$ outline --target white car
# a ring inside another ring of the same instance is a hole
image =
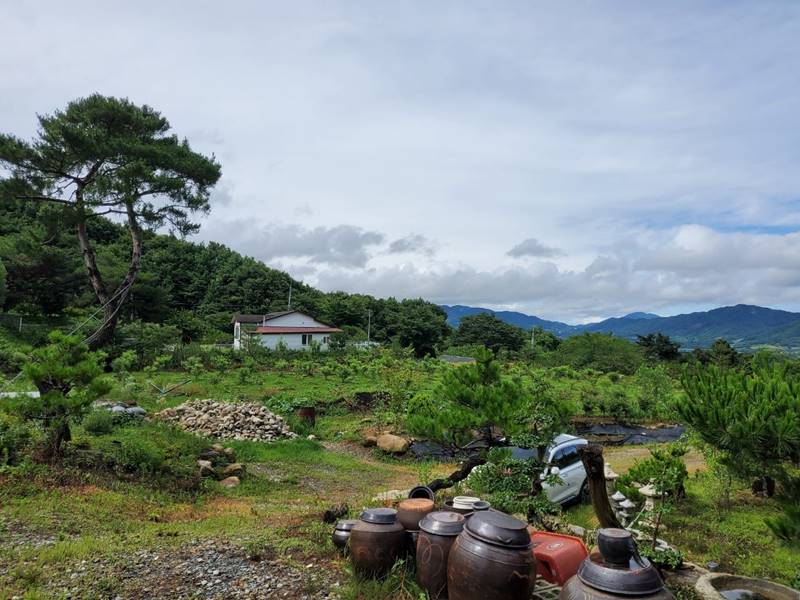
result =
[[[586,439],[567,434],[561,434],[555,438],[552,444],[547,448],[546,457],[548,466],[543,477],[549,474],[557,475],[562,480],[562,484],[554,485],[544,484],[545,492],[549,500],[556,503],[563,504],[574,501],[587,502],[589,498],[587,475],[582,462],[578,455],[578,448],[589,444]]]
[[[586,471],[577,453],[578,447],[589,444],[586,439],[567,434],[561,434],[554,439],[551,445],[546,448],[545,458],[548,466],[540,478],[545,479],[548,474],[558,475],[563,482],[554,486],[544,482],[543,487],[548,499],[555,503],[564,504],[576,501],[583,502],[589,502],[589,494]],[[535,450],[512,447],[512,457],[521,460],[525,460],[537,455]]]

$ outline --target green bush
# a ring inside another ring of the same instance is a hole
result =
[[[22,421],[10,415],[0,413],[0,465],[14,465],[19,461],[24,451],[30,444],[32,437],[30,428]]]
[[[82,425],[87,432],[96,435],[101,435],[110,433],[114,430],[115,422],[114,416],[110,411],[103,409],[92,411],[85,415],[82,421]]]
[[[14,344],[4,339],[0,338],[0,373],[15,374],[19,372],[24,364],[25,360],[25,354]]]
[[[129,472],[136,472],[142,475],[152,475],[161,472],[165,465],[166,456],[164,450],[155,443],[151,441],[137,437],[130,436],[122,440],[116,453],[119,466]]]

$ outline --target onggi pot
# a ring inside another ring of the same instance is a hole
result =
[[[457,537],[462,531],[465,521],[465,516],[451,511],[431,512],[420,523],[420,532],[417,540],[416,559],[416,579],[420,586],[426,590],[431,599],[436,600],[447,598],[447,568],[449,553]]]
[[[360,520],[352,529],[350,535],[350,553],[354,569],[359,576],[381,578],[388,574],[398,557],[404,554],[406,547],[406,533],[403,527],[396,519],[397,513],[394,509],[386,508],[376,508],[363,511]]]
[[[606,528],[598,532],[597,548],[581,563],[576,574],[567,581],[559,595],[559,600],[606,600],[635,598],[639,600],[673,600],[673,595],[666,589],[658,572],[647,559],[639,556],[632,534],[624,529]]]
[[[462,532],[457,538],[450,551],[447,572],[447,591],[450,600],[528,600],[535,586],[535,562],[526,523],[502,513],[493,511],[479,511],[467,520]]]
[[[339,520],[336,525],[332,537],[333,545],[342,552],[346,552],[347,547],[352,528],[358,523],[358,520]]]

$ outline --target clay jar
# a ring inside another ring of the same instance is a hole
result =
[[[434,505],[434,501],[426,498],[413,498],[401,501],[398,506],[397,513],[398,520],[406,530],[413,531],[418,530],[420,521],[429,513],[433,511]]]
[[[528,600],[534,588],[535,578],[535,561],[531,548],[531,543],[526,524],[503,513],[492,511],[479,511],[467,520],[462,532],[457,538],[450,551],[447,572],[447,587],[449,600]]]
[[[358,520],[339,520],[336,525],[332,537],[333,545],[342,552],[346,552],[347,546],[350,536],[351,531],[358,522]]]
[[[406,549],[406,533],[403,527],[397,520],[397,510],[386,508],[368,509],[363,512],[359,521],[352,529],[350,535],[350,553],[354,569],[359,576],[381,578],[388,574],[398,557],[402,556]]]
[[[420,532],[417,540],[416,559],[416,579],[420,586],[424,588],[432,600],[447,599],[447,564],[450,551],[457,537],[462,531],[465,521],[465,516],[451,511],[431,512],[420,523]]]
[[[647,559],[640,557],[631,533],[627,530],[610,528],[598,530],[598,549],[594,551],[579,566],[577,574],[567,581],[559,595],[559,600],[597,600],[630,599],[635,597],[639,600],[672,600],[673,596],[665,587],[657,571]]]

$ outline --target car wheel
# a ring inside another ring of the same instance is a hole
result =
[[[580,490],[578,498],[580,504],[591,504],[591,497],[588,486],[588,480],[584,480]]]

